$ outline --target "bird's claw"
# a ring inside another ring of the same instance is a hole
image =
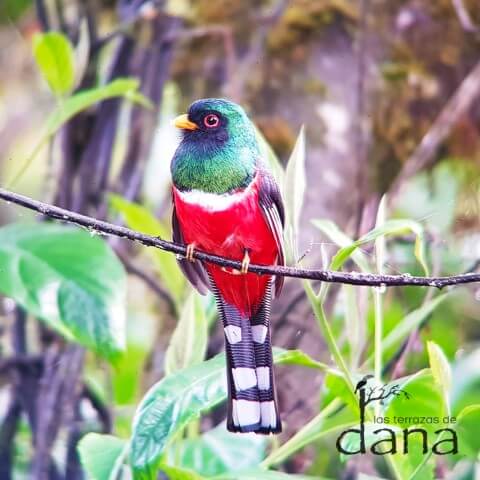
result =
[[[245,250],[244,259],[243,257],[241,269],[240,273],[243,274],[247,274],[250,263],[250,258],[248,252],[248,250]]]
[[[190,243],[192,244],[188,244],[186,248],[186,260],[193,263],[195,260],[193,256],[194,255],[195,247],[195,243]]]

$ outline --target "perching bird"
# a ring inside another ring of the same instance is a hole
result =
[[[174,123],[182,132],[182,139],[171,162],[174,207],[172,220],[174,241],[187,245],[187,258],[180,260],[180,266],[192,284],[203,294],[210,288],[216,298],[218,310],[223,322],[226,346],[228,393],[227,429],[234,432],[277,433],[281,431],[281,422],[276,404],[269,322],[272,294],[278,295],[284,282],[282,277],[261,276],[248,272],[249,263],[271,265],[284,265],[283,238],[284,210],[279,188],[261,157],[253,125],[241,107],[229,101],[221,99],[203,99],[192,103],[187,114],[179,116]],[[241,271],[193,261],[194,248],[241,261]]]
[[[374,375],[368,374],[370,375],[366,375],[358,382],[354,391],[355,394],[365,387],[368,382],[369,379],[374,378]]]

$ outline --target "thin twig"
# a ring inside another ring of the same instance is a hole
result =
[[[261,275],[277,275],[287,277],[315,280],[331,283],[339,283],[355,285],[387,287],[398,286],[419,286],[441,288],[448,286],[480,282],[480,273],[470,273],[444,277],[420,277],[407,274],[395,275],[378,275],[366,273],[303,269],[285,266],[270,266],[253,264],[249,266],[249,272]],[[94,233],[123,238],[185,257],[186,253],[186,246],[168,241],[120,226],[116,225],[38,201],[26,196],[0,188],[0,199],[13,203],[37,212],[48,217],[81,226]],[[195,250],[193,257],[201,261],[240,271],[242,267],[241,262],[201,251]]]
[[[452,3],[463,29],[471,33],[480,33],[480,26],[475,25],[467,9],[464,4],[463,0],[452,0]]]

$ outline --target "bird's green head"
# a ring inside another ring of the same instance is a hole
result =
[[[211,193],[223,194],[247,186],[254,177],[256,164],[260,155],[256,138],[254,126],[240,106],[232,102],[222,99],[202,99],[193,103],[190,107],[187,114],[179,116],[175,121],[175,125],[182,130],[182,139],[172,159],[171,170],[174,185],[181,190],[200,190]]]

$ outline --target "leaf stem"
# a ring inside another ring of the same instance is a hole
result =
[[[312,306],[319,327],[327,344],[329,350],[335,362],[344,375],[354,399],[356,397],[353,393],[354,385],[349,370],[337,344],[334,336],[327,319],[323,307],[323,303],[317,298],[309,281],[304,281],[303,284],[308,298]]]

